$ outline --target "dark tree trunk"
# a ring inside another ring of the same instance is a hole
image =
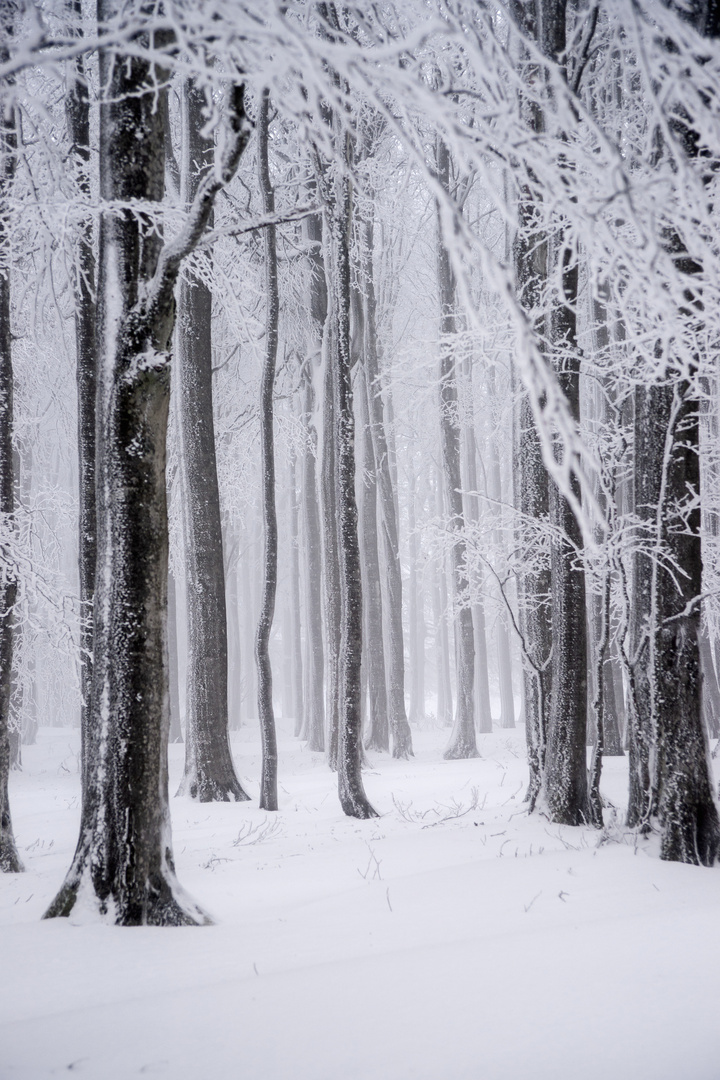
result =
[[[11,106],[7,113],[0,108],[0,514],[8,531],[12,531],[14,510],[13,413],[13,387],[12,344],[10,316],[9,197],[15,171],[17,142],[14,112]],[[17,593],[17,584],[14,567],[7,566],[0,577],[0,871],[17,873],[23,869],[14,840],[8,793],[8,779],[10,767],[9,719],[12,684],[14,607]],[[0,29],[6,42],[14,31],[18,5],[10,2],[0,16]],[[0,40],[0,63],[8,59],[7,44]]]
[[[178,792],[200,801],[240,801],[249,799],[236,777],[229,741],[227,682],[227,623],[221,517],[216,463],[212,383],[212,294],[202,278],[190,273],[180,283],[177,328],[180,465],[182,488],[187,607],[186,743],[184,774]],[[204,90],[189,81],[184,92],[184,153],[183,178],[185,203],[190,205],[213,162],[213,143],[200,135],[205,121],[206,100]]]
[[[444,243],[438,208],[438,284],[440,300],[440,408],[441,446],[446,500],[453,540],[451,549],[453,594],[453,606],[455,610],[456,675],[457,679],[455,720],[449,744],[444,753],[446,759],[478,757],[474,718],[474,642],[472,612],[467,600],[468,585],[466,563],[466,546],[462,534],[464,518],[460,464],[460,429],[456,369],[454,353],[456,330],[456,287],[448,250]],[[442,140],[437,141],[437,171],[441,183],[448,191],[450,165],[448,149]]]
[[[94,669],[90,719],[96,751],[85,784],[79,841],[72,866],[46,916],[69,916],[80,893],[117,924],[180,925],[208,920],[177,888],[172,859],[167,791],[168,689],[167,650],[168,541],[165,464],[170,364],[169,346],[174,324],[174,290],[181,263],[197,243],[207,224],[218,189],[232,177],[251,131],[244,115],[242,86],[232,91],[231,128],[222,164],[201,188],[179,236],[164,246],[155,227],[130,210],[102,214],[100,228],[99,341],[103,343],[97,401],[97,464],[98,566],[94,618]],[[102,199],[116,204],[160,202],[164,187],[164,151],[163,110],[157,107],[165,76],[141,56],[122,56],[105,49],[100,54],[100,83],[106,93],[100,109],[100,187]],[[104,21],[118,16],[117,0],[100,0],[99,17]],[[148,40],[139,34],[136,46]]]
[[[278,547],[276,507],[273,420],[273,398],[278,344],[279,300],[276,229],[272,224],[264,229],[266,312],[265,353],[261,379],[260,423],[261,429],[261,491],[264,534],[263,587],[255,650],[258,674],[258,705],[262,746],[260,809],[277,811],[277,745],[272,694],[272,671],[269,652],[269,640],[274,614],[277,584],[277,563]],[[257,119],[258,160],[258,178],[265,216],[273,216],[275,211],[274,191],[270,179],[268,155],[269,93],[266,89],[262,94]]]
[[[92,222],[88,219],[82,222],[78,232],[73,279],[75,299],[76,372],[78,425],[79,521],[80,664],[81,716],[81,771],[84,778],[88,767],[88,755],[92,753],[92,741],[87,724],[92,682],[93,605],[97,551],[95,487],[95,408],[97,388],[96,307],[96,273]],[[90,201],[90,119],[88,90],[82,54],[71,68],[66,100],[66,117],[76,165],[78,189],[84,200]],[[79,23],[82,16],[82,0],[71,0],[70,8],[72,16]]]
[[[326,751],[328,763],[333,771],[338,768],[340,708],[341,592],[339,556],[337,489],[337,408],[334,388],[333,355],[336,350],[335,312],[331,311],[326,321],[323,337],[324,388],[323,393],[323,446],[321,470],[323,558],[324,574],[326,691],[327,735]]]
[[[553,483],[550,490],[550,522],[557,530],[551,544],[552,648],[552,693],[544,785],[544,792],[552,821],[563,824],[577,825],[590,820],[586,750],[587,724],[587,629],[585,579],[584,568],[577,563],[577,552],[582,551],[582,537],[579,525],[567,499]],[[558,352],[557,369],[558,382],[575,420],[579,420],[580,365],[576,334],[577,266],[571,262],[570,252],[566,249],[561,252],[564,301],[559,303],[552,316],[552,341]],[[580,488],[576,476],[570,478],[575,498],[580,501]]]
[[[340,595],[339,731],[337,761],[339,797],[343,810],[348,816],[364,819],[377,816],[364,791],[361,769],[362,755],[361,722],[362,608],[362,594],[357,507],[355,497],[354,419],[352,397],[350,339],[350,302],[351,298],[350,239],[352,220],[352,202],[349,176],[340,174],[335,181],[335,196],[331,222],[333,253],[334,321],[336,330],[330,355],[336,411],[333,433],[335,441],[334,471],[337,497],[338,553]],[[344,134],[346,163],[350,157],[349,135]]]

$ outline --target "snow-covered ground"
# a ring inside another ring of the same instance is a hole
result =
[[[267,815],[251,803],[211,805],[171,799],[178,878],[216,920],[211,928],[132,929],[39,920],[72,859],[79,817],[78,735],[66,729],[43,729],[37,745],[24,749],[24,771],[11,776],[13,823],[27,873],[0,877],[0,1078],[33,1080],[66,1074],[111,1080],[147,1075],[190,1080],[712,1080],[720,1079],[720,872],[661,863],[652,844],[638,844],[612,821],[603,836],[589,829],[559,828],[523,812],[525,772],[522,729],[480,737],[480,760],[443,762],[444,731],[414,732],[416,758],[405,763],[374,754],[364,782],[381,817],[362,823],[343,817],[325,761],[280,731],[280,813]],[[249,791],[256,795],[260,748],[254,732],[245,728],[234,741],[235,762]],[[624,800],[626,763],[610,759],[605,766],[604,794],[619,809]],[[171,791],[182,772],[182,746],[171,747]]]

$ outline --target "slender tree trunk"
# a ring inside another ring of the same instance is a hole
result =
[[[98,569],[95,601],[93,686],[90,723],[97,734],[97,753],[86,780],[79,842],[70,872],[46,916],[68,916],[80,895],[117,924],[180,925],[208,920],[177,888],[172,859],[167,791],[167,743],[169,730],[167,644],[168,538],[165,466],[170,364],[169,347],[174,323],[174,290],[181,263],[197,243],[207,224],[217,191],[231,178],[251,132],[244,115],[243,87],[235,87],[232,97],[229,135],[222,163],[201,189],[178,236],[164,246],[156,228],[131,210],[103,212],[100,226],[99,341],[103,343],[97,401],[97,471]],[[165,76],[141,56],[122,56],[109,49],[100,51],[100,83],[106,95],[100,110],[100,196],[115,207],[137,202],[147,205],[162,200],[164,185],[164,110],[157,108]],[[100,0],[98,16],[104,22],[118,16],[117,0]]]
[[[483,598],[480,592],[480,581],[475,581],[473,589],[472,610],[475,658],[474,702],[477,732],[492,733],[492,718],[490,698],[485,613]],[[468,493],[465,498],[467,522],[471,525],[478,525],[480,512],[478,494],[477,459],[477,447],[474,429],[472,425],[472,369],[468,363],[464,374],[469,398],[470,421],[465,424],[463,446],[464,452],[466,487]]]
[[[305,727],[305,704],[303,686],[303,674],[300,582],[301,574],[299,552],[299,508],[297,492],[297,461],[294,449],[290,454],[289,469],[290,529],[290,549],[289,614],[291,649],[291,671],[294,725],[294,735],[299,738]]]
[[[276,599],[278,542],[275,497],[275,475],[273,421],[273,398],[278,345],[279,303],[276,228],[271,225],[264,229],[265,279],[266,293],[266,345],[261,382],[260,420],[261,424],[261,477],[264,536],[263,587],[255,650],[258,674],[258,705],[262,745],[260,809],[277,810],[277,746],[272,695],[272,671],[269,653],[269,639],[272,626]],[[269,92],[264,90],[261,98],[257,122],[258,156],[258,176],[265,216],[273,216],[275,211],[274,191],[270,179],[268,156]]]
[[[318,443],[315,393],[313,383],[313,355],[321,354],[328,312],[328,296],[323,251],[323,224],[320,215],[310,215],[303,223],[304,238],[309,250],[308,259],[311,276],[309,294],[311,333],[312,338],[302,373],[303,419],[306,437],[302,461],[302,500],[305,564],[305,601],[307,636],[306,664],[305,725],[308,749],[320,752],[325,749],[325,703],[324,692],[325,656],[322,621],[323,571],[323,535],[321,531],[317,473]]]
[[[202,278],[189,274],[180,284],[177,344],[178,353],[180,458],[187,593],[188,642],[186,697],[186,752],[184,774],[178,792],[202,802],[248,800],[235,772],[229,741],[227,682],[227,624],[221,518],[216,464],[212,384],[212,294]],[[200,135],[205,121],[206,98],[203,89],[189,81],[184,94],[184,192],[186,204],[192,201],[213,160],[213,143]]]
[[[424,608],[424,596],[418,582],[418,572],[419,546],[416,528],[416,477],[414,463],[411,458],[409,467],[408,508],[409,580],[408,584],[409,604],[409,634],[411,677],[411,688],[409,714],[409,721],[417,725],[424,723],[426,711],[425,692],[425,646],[426,630]]]
[[[387,693],[393,757],[399,759],[412,757],[412,736],[406,713],[405,698],[404,645],[402,619],[402,576],[400,564],[397,503],[397,479],[393,476],[392,461],[383,411],[377,342],[376,303],[373,268],[374,228],[371,220],[361,224],[363,259],[363,280],[362,299],[364,339],[363,348],[366,372],[369,420],[379,492],[386,592],[385,616],[388,632],[388,639],[385,654],[387,677]]]
[[[340,721],[341,589],[338,539],[337,473],[336,469],[337,439],[335,428],[338,422],[333,379],[333,354],[336,349],[335,313],[332,309],[326,321],[323,339],[324,389],[323,396],[323,447],[321,471],[323,530],[323,563],[324,567],[326,691],[327,737],[326,749],[328,764],[337,771]]]
[[[352,223],[352,202],[350,182],[347,174],[336,177],[334,206],[331,221],[333,248],[334,320],[336,328],[331,354],[334,398],[336,407],[334,471],[337,495],[338,551],[340,597],[339,730],[337,761],[339,798],[343,809],[348,816],[364,819],[377,816],[364,791],[361,769],[362,755],[361,720],[362,595],[357,506],[355,496],[354,419],[352,397],[350,340],[350,304],[351,300],[350,239]],[[349,135],[344,134],[346,163],[350,163]]]
[[[176,587],[174,575],[170,572],[168,587],[168,640],[169,662],[170,716],[170,742],[179,743],[183,741],[180,713],[179,676]]]
[[[449,744],[444,753],[445,759],[477,757],[478,753],[475,733],[473,689],[474,677],[474,640],[471,608],[467,602],[468,586],[466,564],[466,546],[462,534],[464,522],[460,466],[460,428],[454,350],[456,329],[456,288],[448,251],[444,244],[438,210],[438,280],[441,313],[440,378],[441,443],[446,500],[450,518],[450,527],[453,538],[451,553],[452,562],[453,602],[455,617],[457,695],[454,725]],[[450,165],[448,151],[441,139],[437,142],[437,170],[441,183],[448,190]]]
[[[0,109],[0,519],[7,533],[12,533],[14,510],[13,418],[13,380],[10,308],[9,197],[15,171],[17,140],[14,112]],[[12,682],[14,608],[17,592],[15,567],[7,566],[0,579],[0,871],[17,873],[23,869],[14,840],[8,793],[8,779],[10,767],[9,719]],[[9,3],[0,17],[0,28],[6,43],[15,28],[15,19],[19,12],[17,4]],[[0,41],[0,62],[8,60],[7,45]]]
[[[383,640],[383,609],[377,537],[377,471],[369,420],[367,376],[364,365],[360,365],[356,385],[361,431],[361,444],[363,452],[363,465],[358,478],[358,500],[362,562],[362,579],[364,606],[364,651],[369,693],[369,722],[366,727],[365,748],[388,752],[390,748],[385,656]]]
[[[89,218],[82,222],[78,234],[73,277],[75,300],[76,370],[78,428],[79,519],[78,524],[79,545],[78,550],[80,607],[81,768],[82,776],[86,775],[89,759],[94,752],[92,735],[88,730],[88,715],[92,683],[93,605],[97,551],[95,484],[95,446],[97,375],[96,326],[97,319],[96,294],[96,273],[92,224]],[[73,146],[79,191],[83,199],[90,200],[90,119],[88,90],[82,54],[70,69],[70,81],[66,98],[66,115],[69,135]],[[69,7],[73,19],[79,23],[82,16],[82,0],[71,0]]]

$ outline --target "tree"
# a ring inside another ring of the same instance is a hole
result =
[[[174,321],[174,289],[182,263],[203,236],[217,193],[233,175],[250,135],[242,82],[231,86],[227,110],[228,138],[221,162],[202,181],[178,236],[164,243],[150,213],[134,211],[136,201],[151,208],[162,200],[164,187],[164,111],[156,103],[167,91],[166,77],[151,50],[166,44],[149,23],[138,33],[132,55],[109,44],[100,51],[100,77],[103,94],[100,110],[100,193],[106,204],[100,222],[98,289],[101,349],[97,424],[98,567],[94,619],[94,663],[90,726],[93,735],[92,768],[85,780],[79,841],[71,869],[45,917],[70,915],[80,894],[93,897],[98,910],[118,924],[175,925],[208,921],[205,915],[179,891],[175,878],[169,832],[167,787],[168,691],[167,652],[168,537],[165,474],[171,338]],[[120,12],[116,0],[99,0],[99,19],[108,26]],[[123,207],[118,213],[106,205]]]
[[[266,281],[266,341],[261,384],[260,422],[261,426],[261,473],[264,546],[262,599],[256,639],[256,659],[258,671],[258,704],[262,744],[262,763],[260,805],[262,809],[277,810],[277,747],[272,695],[272,672],[269,653],[269,641],[276,599],[278,546],[275,498],[275,474],[273,420],[273,397],[277,357],[279,322],[279,298],[276,227],[269,224],[264,231],[264,250]],[[257,121],[258,155],[258,177],[265,215],[272,217],[275,211],[275,198],[270,176],[268,155],[269,93],[265,89],[261,97]]]
[[[13,380],[10,293],[11,270],[9,200],[15,170],[17,143],[14,103],[11,98],[4,103],[0,115],[0,520],[7,545],[13,531],[14,497],[15,484],[13,456]],[[12,685],[13,643],[17,579],[15,570],[9,559],[4,565],[0,582],[0,871],[17,873],[23,869],[14,840],[8,793],[8,778],[10,766],[9,722]],[[8,60],[10,40],[16,29],[19,5],[10,2],[0,14],[0,63]]]
[[[212,386],[212,292],[200,273],[186,273],[180,283],[177,328],[180,468],[183,503],[184,545],[187,586],[188,650],[186,692],[186,752],[184,773],[179,792],[201,801],[243,801],[249,798],[237,778],[229,745],[227,624],[221,516],[217,475]],[[213,143],[203,136],[207,103],[204,88],[190,80],[184,88],[184,201],[190,206],[213,165]]]
[[[452,560],[453,603],[455,607],[457,698],[453,731],[444,756],[448,758],[466,758],[478,756],[474,720],[474,644],[472,612],[465,595],[468,589],[465,544],[462,533],[464,522],[460,465],[460,429],[457,384],[453,348],[457,325],[457,303],[455,279],[443,233],[440,211],[438,207],[438,283],[440,302],[440,416],[443,475],[452,536],[451,556]],[[450,159],[447,147],[442,139],[437,140],[437,175],[446,192],[450,186]]]

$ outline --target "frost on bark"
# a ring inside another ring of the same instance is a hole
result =
[[[302,513],[306,586],[305,603],[307,634],[307,648],[305,668],[305,736],[310,750],[322,752],[325,748],[325,723],[324,678],[325,656],[322,629],[322,543],[317,476],[318,443],[315,410],[316,404],[313,382],[313,359],[309,355],[304,365],[302,374],[303,420],[306,435],[302,461]],[[309,302],[314,352],[319,353],[327,317],[328,301],[322,246],[323,237],[322,218],[313,214],[304,221],[304,231],[311,274]]]
[[[587,717],[587,635],[585,573],[579,555],[583,547],[580,527],[567,499],[554,483],[550,486],[549,521],[556,528],[551,544],[551,609],[552,643],[551,677],[552,691],[544,781],[544,793],[551,819],[560,824],[577,825],[590,820],[586,755]],[[552,341],[558,352],[558,382],[574,418],[579,421],[580,363],[576,334],[576,313],[578,269],[566,248],[561,254],[563,300],[552,314]],[[580,501],[580,486],[575,476],[570,479],[576,499]]]
[[[364,819],[378,816],[365,794],[362,778],[361,691],[362,639],[362,594],[357,504],[355,497],[355,477],[354,422],[351,374],[350,321],[351,287],[350,260],[350,234],[352,223],[352,203],[350,179],[344,172],[335,178],[332,212],[328,214],[333,256],[332,272],[334,332],[329,356],[335,412],[333,431],[340,606],[339,641],[339,724],[337,758],[338,788],[341,805],[347,816]],[[338,139],[344,141],[344,163],[350,164],[349,135],[340,132]]]
[[[79,565],[80,621],[81,767],[84,774],[88,767],[87,756],[93,745],[88,733],[87,722],[92,682],[92,617],[97,549],[95,485],[95,403],[97,387],[96,310],[96,273],[92,223],[85,219],[78,229],[73,276],[75,300],[76,372],[78,425],[79,529],[78,561]],[[78,190],[82,198],[89,203],[91,194],[90,175],[91,159],[89,98],[83,57],[79,56],[70,68],[65,106],[69,137],[72,143]],[[79,22],[82,14],[81,0],[70,0],[70,13]]]
[[[692,494],[699,491],[699,408],[687,382],[640,388],[636,395],[635,448],[635,500],[637,516],[654,543],[638,551],[634,563],[633,587],[634,691],[629,730],[630,785],[628,825],[644,828],[656,814],[661,824],[661,858],[711,866],[720,852],[720,826],[710,778],[707,738],[702,718],[699,635],[702,564],[699,505],[692,503]]]
[[[466,546],[462,534],[464,518],[460,464],[460,427],[456,367],[454,354],[456,327],[456,285],[448,251],[443,239],[441,225],[438,219],[437,257],[440,306],[440,423],[444,486],[452,540],[451,552],[453,593],[453,606],[455,610],[456,704],[454,723],[449,743],[444,753],[446,759],[479,757],[476,740],[474,718],[474,642],[472,612],[467,600],[468,586],[466,563]],[[450,168],[449,152],[443,141],[437,140],[437,172],[441,183],[448,191]]]
[[[181,891],[175,877],[171,847],[167,784],[168,698],[167,635],[168,533],[165,470],[170,364],[169,349],[174,321],[174,290],[182,260],[191,252],[205,230],[217,191],[232,177],[249,135],[241,86],[231,91],[228,144],[216,171],[205,179],[177,237],[164,245],[154,222],[134,211],[129,203],[158,204],[164,193],[164,110],[157,107],[165,76],[143,56],[140,47],[150,45],[148,32],[135,37],[135,56],[121,56],[109,48],[100,52],[100,83],[105,92],[100,111],[100,191],[102,200],[125,208],[101,213],[99,253],[99,369],[97,411],[97,478],[98,562],[94,618],[94,668],[90,718],[95,752],[84,784],[80,834],[72,867],[45,917],[69,916],[78,901],[119,925],[176,925],[206,922],[208,918]],[[100,0],[100,20],[112,19],[118,12],[116,0]]]
[[[264,229],[264,248],[266,303],[265,350],[261,379],[260,424],[261,454],[261,492],[264,542],[261,604],[256,637],[255,653],[258,673],[258,704],[262,749],[260,808],[273,811],[278,809],[277,794],[277,744],[272,693],[272,671],[269,650],[269,639],[273,621],[276,595],[278,542],[275,497],[275,474],[273,420],[273,399],[278,343],[279,317],[279,297],[276,228],[271,225]],[[275,197],[270,178],[268,152],[269,95],[266,89],[262,95],[257,117],[258,163],[258,177],[265,216],[272,217],[275,212]]]
[[[357,483],[362,561],[362,578],[364,617],[364,662],[367,673],[367,693],[369,713],[366,725],[365,748],[384,752],[390,750],[385,657],[383,638],[383,612],[377,536],[377,472],[369,419],[367,375],[363,364],[356,375],[355,389],[361,433],[362,461]]]
[[[645,829],[656,815],[661,827],[661,858],[693,864],[713,865],[720,855],[720,821],[712,787],[706,733],[702,717],[700,634],[702,567],[700,496],[700,406],[695,385],[704,339],[704,296],[696,281],[703,268],[688,252],[681,237],[670,223],[663,232],[663,247],[685,282],[684,303],[679,310],[685,341],[679,343],[692,360],[675,366],[670,352],[659,380],[637,389],[635,401],[635,508],[644,544],[638,548],[633,567],[633,690],[629,732],[630,788],[628,823]],[[671,5],[703,35],[716,40],[720,34],[720,10],[707,0],[696,0],[691,5]],[[670,123],[678,145],[689,160],[699,157],[699,139],[686,112],[678,110]]]
[[[229,744],[226,603],[221,520],[214,433],[212,381],[212,293],[200,276],[189,272],[180,282],[177,325],[177,354],[181,491],[182,495],[187,608],[186,747],[184,774],[178,792],[200,801],[243,801],[249,798],[237,779]],[[201,135],[205,119],[206,100],[204,91],[189,81],[184,92],[184,139],[183,192],[185,204],[190,205],[213,162],[213,142]]]
[[[10,308],[9,197],[15,171],[17,136],[13,110],[0,107],[0,521],[4,533],[9,534],[13,527],[15,481],[13,455],[13,380]],[[10,767],[9,721],[12,686],[13,639],[14,608],[17,592],[17,583],[13,567],[5,562],[0,579],[0,871],[17,873],[23,869],[14,840],[8,793],[8,779]],[[18,6],[10,2],[0,16],[0,62],[8,59],[8,43],[18,11]]]
[[[526,799],[532,813],[541,789],[545,766],[550,700],[552,637],[550,599],[550,566],[542,533],[549,517],[549,478],[542,459],[542,448],[528,394],[517,387],[514,411],[513,481],[516,509],[518,513],[517,537],[521,566],[517,584],[518,600],[518,624],[521,638],[523,673],[523,693],[529,777]],[[541,222],[541,209],[535,194],[536,178],[530,173],[521,187],[518,210],[518,229],[513,248],[517,292],[541,342],[545,337],[545,314],[541,300],[543,285],[548,275],[548,243]],[[532,38],[538,34],[533,6],[514,3],[514,12],[525,32]],[[539,109],[530,104],[528,122],[532,130],[538,133],[543,131],[543,117]],[[522,69],[529,81],[537,77],[537,65],[524,59]]]

